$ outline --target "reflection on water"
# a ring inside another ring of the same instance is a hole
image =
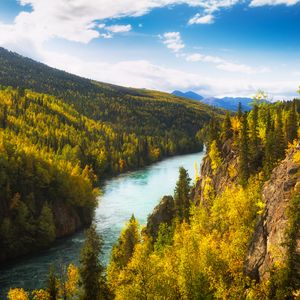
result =
[[[104,241],[104,254],[103,261],[107,263],[110,253],[111,247],[116,241],[122,228],[133,213],[141,224],[145,224],[148,216],[163,195],[168,195],[172,194],[178,177],[178,168],[182,166],[188,169],[191,178],[193,178],[194,172],[194,162],[200,164],[203,157],[203,153],[194,154],[174,157],[158,163],[141,170],[121,175],[106,182],[102,188],[103,194],[96,209],[95,220],[98,232],[102,234]],[[65,238],[59,241],[50,249],[31,257],[23,258],[16,262],[0,270],[0,293],[7,290],[8,287],[23,287],[27,289],[39,288],[43,286],[46,278],[49,267],[53,262],[56,266],[63,262],[67,264],[71,262],[78,263],[80,248],[84,240],[84,236],[81,231],[71,237]]]

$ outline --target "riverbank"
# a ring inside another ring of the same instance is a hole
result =
[[[95,221],[97,225],[97,231],[103,236],[104,242],[104,253],[103,260],[107,263],[112,245],[116,242],[121,229],[133,212],[141,224],[145,224],[148,215],[159,201],[162,196],[166,194],[172,194],[178,177],[178,168],[182,166],[188,169],[191,177],[194,178],[194,163],[200,164],[204,155],[204,152],[197,153],[172,157],[149,166],[140,170],[126,173],[105,181],[102,187],[103,193],[100,201],[95,213]],[[83,231],[80,231],[70,237],[65,238],[56,242],[53,247],[33,256],[27,257],[0,269],[0,292],[7,291],[8,287],[16,286],[31,289],[42,287],[48,272],[49,266],[53,263],[57,266],[62,262],[66,264],[71,262],[78,263],[80,248],[84,240]]]

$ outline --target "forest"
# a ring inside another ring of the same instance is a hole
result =
[[[50,270],[46,288],[30,292],[20,289],[11,289],[8,294],[8,299],[30,299],[40,300],[65,299],[249,299],[299,299],[300,279],[299,269],[300,257],[297,247],[300,225],[300,196],[299,183],[293,190],[287,210],[287,223],[285,233],[285,245],[286,253],[276,258],[266,277],[255,278],[245,270],[245,262],[251,238],[257,228],[257,220],[265,214],[266,204],[263,200],[262,193],[263,188],[268,182],[272,173],[285,157],[290,157],[294,165],[300,166],[299,145],[300,129],[299,125],[300,101],[278,102],[271,104],[262,103],[254,98],[252,111],[243,113],[241,109],[234,115],[227,114],[224,119],[212,119],[202,132],[207,148],[207,154],[201,174],[192,182],[185,168],[180,168],[178,180],[172,197],[163,197],[168,202],[165,220],[155,224],[153,215],[149,216],[147,226],[142,228],[133,215],[128,221],[112,251],[110,261],[106,271],[100,260],[102,241],[93,225],[87,230],[85,242],[81,251],[80,266],[65,266],[59,271]],[[231,181],[221,192],[217,190],[213,183],[222,174]],[[228,152],[233,157],[229,160]],[[209,167],[205,172],[205,165]]]
[[[6,262],[10,259],[48,247],[58,237],[66,236],[91,223],[99,192],[98,186],[105,178],[144,166],[173,155],[193,152],[201,150],[203,146],[199,131],[210,119],[213,114],[220,116],[223,112],[196,102],[180,99],[168,94],[152,91],[129,89],[95,82],[54,69],[1,48],[0,53],[1,70],[0,75],[0,208],[0,262]]]

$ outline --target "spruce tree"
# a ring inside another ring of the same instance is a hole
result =
[[[112,262],[120,269],[124,268],[127,265],[131,258],[134,252],[135,246],[140,242],[139,226],[137,221],[134,216],[133,214],[127,225],[123,231],[121,233],[117,244],[113,247],[112,254],[111,262]]]
[[[175,190],[174,193],[174,200],[175,204],[176,214],[180,221],[186,220],[186,222],[189,218],[189,213],[190,201],[189,197],[190,193],[190,183],[191,179],[189,177],[187,170],[182,167],[180,167],[179,172],[179,178],[176,184]]]
[[[211,119],[210,120],[208,127],[207,134],[207,143],[208,149],[213,140],[219,140],[219,135],[220,127],[219,123],[214,115],[213,115]]]
[[[233,133],[232,130],[230,118],[230,116],[229,112],[227,112],[224,120],[222,126],[222,140],[225,141],[230,138],[231,138]]]
[[[50,269],[47,282],[47,292],[48,292],[50,296],[50,300],[57,300],[58,298],[58,279],[55,273],[55,270],[53,264],[52,266],[51,264]]]
[[[282,109],[280,108],[278,108],[277,113],[277,120],[275,129],[276,143],[276,158],[278,159],[282,159],[284,156],[285,152],[286,144],[284,136],[283,128],[282,115]]]
[[[104,268],[99,258],[102,253],[102,241],[101,237],[97,234],[95,225],[93,225],[85,232],[86,238],[80,254],[80,266],[79,271],[81,279],[80,283],[83,289],[83,300],[89,300],[93,299],[98,300],[106,299],[107,293],[107,289],[104,274]]]
[[[295,138],[296,140],[297,136],[298,125],[297,114],[297,110],[296,103],[295,99],[292,103],[290,110],[288,114],[286,128],[286,134],[287,142],[288,142],[292,143]]]
[[[253,108],[251,114],[252,118],[251,119],[250,134],[251,138],[249,140],[250,144],[249,146],[250,166],[251,171],[256,171],[258,168],[260,164],[260,158],[259,160],[260,154],[259,140],[258,125],[258,105],[254,103]]]
[[[237,116],[240,121],[241,120],[243,115],[242,106],[241,102],[238,103],[238,107]]]
[[[239,147],[240,152],[239,153],[239,177],[241,185],[244,186],[247,184],[250,173],[249,168],[249,156],[248,135],[248,127],[247,114],[245,113],[242,118],[242,127],[240,132]]]

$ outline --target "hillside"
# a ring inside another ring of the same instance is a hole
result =
[[[185,170],[181,168],[173,196],[165,196],[149,217],[147,227],[140,236],[132,219],[124,229],[119,241],[114,249],[108,271],[108,282],[116,299],[141,299],[145,293],[154,298],[177,299],[263,299],[267,300],[298,299],[300,286],[299,247],[300,236],[299,199],[300,170],[299,123],[300,100],[291,102],[255,105],[251,112],[226,117],[222,123],[213,120],[206,129],[207,155],[203,162],[200,175],[192,186],[189,177]],[[128,257],[129,240],[124,237],[135,235],[136,244]],[[120,259],[127,252],[126,264],[120,264]]]
[[[130,89],[92,81],[57,70],[5,50],[0,48],[0,171],[0,245],[1,249],[0,262],[49,246],[57,238],[70,234],[91,222],[98,192],[95,188],[101,180],[109,176],[138,168],[176,154],[198,151],[202,148],[202,141],[197,138],[197,133],[210,119],[212,114],[221,112],[192,101],[184,101],[164,93],[150,91]]]
[[[50,67],[19,55],[0,48],[0,62],[1,66],[0,75],[0,83],[4,86],[20,87],[55,96],[73,106],[80,113],[92,119],[108,123],[116,129],[130,133],[132,132],[141,134],[165,136],[167,132],[171,136],[176,132],[176,139],[194,135],[197,131],[209,118],[209,116],[213,109],[205,105],[192,101],[186,101],[166,93],[141,89],[132,89],[94,81],[67,73]],[[170,137],[173,141],[174,137]]]

